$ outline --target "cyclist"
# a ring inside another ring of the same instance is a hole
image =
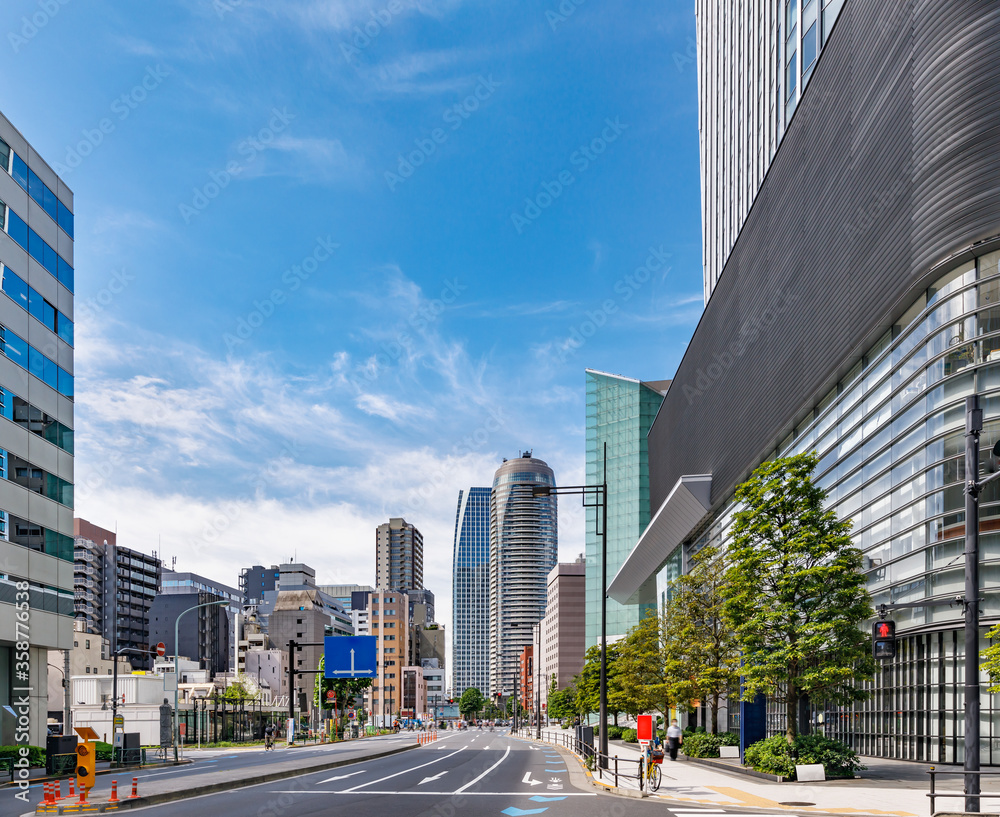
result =
[[[265,743],[265,751],[273,751],[274,745],[274,726],[269,722],[264,731]]]

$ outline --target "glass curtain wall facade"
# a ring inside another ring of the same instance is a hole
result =
[[[907,308],[900,318],[773,452],[776,457],[814,451],[820,456],[815,479],[828,493],[828,506],[853,523],[853,542],[863,551],[868,584],[875,605],[949,599],[964,592],[964,400],[975,392],[981,394],[985,418],[980,457],[982,471],[989,474],[1000,466],[989,454],[1000,433],[1000,252],[992,252],[948,270]],[[871,700],[847,709],[827,711],[819,728],[847,741],[860,753],[934,762],[963,762],[963,608],[943,605],[893,610],[901,643],[897,659],[879,667]],[[980,496],[980,568],[982,632],[1000,620],[1000,485],[993,481]],[[1000,764],[1000,696],[988,694],[986,676],[982,676],[982,761]],[[735,508],[730,500],[703,531],[683,544],[686,557],[710,542],[725,548]],[[681,569],[680,548],[657,574],[657,589],[664,590]],[[769,729],[776,734],[785,728],[780,711],[769,714]]]
[[[28,743],[43,746],[46,734],[48,650],[72,648],[74,611],[73,444],[74,195],[4,115],[0,114],[0,437],[0,560],[4,566],[0,579],[0,705],[15,708],[17,716],[28,716]],[[15,617],[15,605],[26,602],[30,608],[30,640],[24,621]],[[27,711],[19,700],[29,688]]]
[[[489,695],[489,609],[490,502],[491,488],[473,487],[459,491],[453,547],[453,580],[452,695],[458,699],[466,688],[477,688],[485,695]]]
[[[632,379],[588,369],[586,373],[586,485],[600,485],[604,478],[604,444],[607,443],[608,512],[607,561],[609,579],[615,575],[650,520],[648,453],[646,436],[660,406],[668,382],[648,384]],[[586,647],[600,644],[602,590],[601,585],[601,542],[593,512],[588,511],[586,534]],[[607,630],[609,642],[621,637],[639,622],[646,610],[636,605],[623,605],[607,599]]]
[[[698,62],[700,147],[702,174],[704,298],[709,299],[819,57],[844,4],[844,0],[696,0]]]
[[[533,642],[533,628],[544,618],[547,600],[547,574],[556,565],[558,552],[557,497],[553,495],[535,497],[532,491],[533,485],[555,486],[554,474],[546,463],[526,452],[523,456],[504,462],[495,474],[490,501],[490,547],[489,628],[490,692],[510,694],[514,686],[521,650]]]

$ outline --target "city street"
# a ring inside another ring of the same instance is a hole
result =
[[[477,731],[445,734],[437,742],[410,752],[281,781],[155,806],[143,810],[161,817],[211,813],[215,817],[275,817],[348,813],[355,817],[409,817],[413,815],[504,815],[512,817],[534,814],[556,817],[623,817],[627,814],[685,817],[741,814],[736,810],[687,808],[672,810],[661,801],[630,799],[600,792],[590,785],[575,758],[549,746],[538,746],[503,734]]]

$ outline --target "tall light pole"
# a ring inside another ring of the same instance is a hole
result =
[[[600,485],[568,486],[525,485],[521,487],[531,487],[533,495],[537,497],[557,494],[582,494],[584,507],[594,507],[600,509],[598,532],[601,538],[601,560],[602,564],[601,579],[601,646],[600,669],[600,713],[599,717],[600,731],[600,752],[602,756],[599,761],[603,769],[607,767],[608,740],[607,735],[607,566],[607,514],[608,494],[607,471],[607,442],[603,448],[603,481]],[[592,496],[593,500],[588,502]]]
[[[1000,470],[980,481],[979,477],[979,442],[983,424],[983,414],[977,394],[966,398],[965,469],[966,486],[965,509],[965,552],[964,643],[965,665],[964,704],[965,708],[964,771],[969,772],[964,778],[965,812],[978,812],[980,804],[980,702],[979,609],[980,605],[979,582],[979,495],[986,484],[1000,477]],[[1000,458],[1000,440],[992,451],[995,458]]]
[[[228,606],[230,600],[220,600],[200,604],[190,607],[182,611],[175,620],[175,642],[174,665],[175,682],[174,709],[174,727],[175,755],[176,753],[176,748],[179,744],[179,623],[181,618],[187,613],[201,608],[224,605]]]

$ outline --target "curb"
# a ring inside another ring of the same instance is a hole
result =
[[[420,746],[416,744],[374,754],[331,761],[306,768],[298,768],[205,785],[130,799],[123,799],[118,803],[98,802],[58,804],[46,806],[40,805],[36,807],[34,814],[59,814],[98,813],[156,805],[241,788],[248,787],[337,768],[347,765],[387,757],[417,748]]]
[[[792,778],[787,778],[781,775],[777,775],[759,772],[742,766],[735,767],[729,764],[718,762],[711,758],[696,758],[685,755],[685,762],[689,762],[713,768],[722,772],[726,772],[737,775],[757,778],[777,783],[792,782],[797,782]]]
[[[169,766],[178,766],[192,764],[194,760],[186,759],[171,761],[160,763],[135,766],[125,766],[114,769],[100,769],[95,771],[95,776],[100,776],[112,774],[123,774],[146,770],[165,768]],[[29,785],[48,782],[68,780],[74,777],[73,774],[28,778]],[[18,787],[18,781],[0,783],[0,791]]]

